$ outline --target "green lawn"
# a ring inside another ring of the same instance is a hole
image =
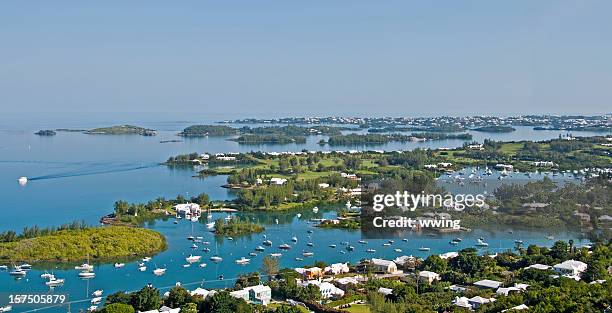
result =
[[[349,308],[342,309],[352,313],[370,313],[370,310],[368,305],[366,304],[354,304]]]
[[[524,144],[522,143],[504,143],[499,150],[501,152],[509,155],[512,156],[516,155],[518,151],[522,148]]]

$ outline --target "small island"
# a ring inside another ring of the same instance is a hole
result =
[[[194,137],[217,136],[229,136],[238,134],[238,129],[232,127],[220,125],[193,125],[186,128],[181,132],[177,135],[184,137]]]
[[[56,131],[52,130],[39,130],[38,132],[34,133],[35,135],[44,136],[54,136],[56,135]]]
[[[507,133],[515,131],[516,129],[510,126],[495,125],[493,126],[487,126],[479,127],[472,130],[482,132],[497,133]]]
[[[306,138],[303,136],[291,136],[280,134],[258,135],[260,134],[246,134],[239,137],[233,139],[229,139],[230,141],[234,141],[240,144],[282,144],[297,143],[302,144],[306,142]]]
[[[106,135],[133,135],[152,136],[156,136],[156,130],[130,125],[119,125],[121,126],[116,126],[97,128],[89,130],[84,131],[85,134]]]
[[[253,222],[247,218],[234,217],[228,221],[221,219],[215,220],[214,232],[216,235],[223,236],[228,236],[233,237],[263,232],[266,229],[262,226]]]
[[[110,260],[116,258],[132,257],[142,255],[150,255],[166,249],[166,241],[163,235],[155,231],[147,229],[121,226],[107,226],[103,227],[79,227],[75,229],[53,230],[43,230],[36,234],[24,234],[20,236],[8,237],[4,233],[0,247],[0,263],[21,262],[61,261],[66,262],[83,260],[89,257],[94,260]]]

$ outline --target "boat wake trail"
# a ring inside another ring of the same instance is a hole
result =
[[[61,172],[33,177],[28,177],[29,181],[63,178],[95,175],[112,173],[125,172],[132,171],[160,166],[160,164],[156,163],[151,163],[145,164],[139,163],[137,164],[131,163],[127,164],[119,164],[112,166],[108,165],[102,166],[104,167],[93,165],[89,166],[85,168]]]

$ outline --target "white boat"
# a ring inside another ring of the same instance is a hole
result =
[[[259,251],[261,252],[265,250],[265,248],[261,246],[257,246],[255,249],[255,251]]]
[[[201,258],[201,256],[197,255],[193,256],[195,255],[191,255],[185,259],[188,263],[190,263],[199,262]]]
[[[95,273],[90,271],[85,271],[81,272],[77,275],[81,278],[91,278],[95,277]]]
[[[206,223],[206,227],[209,229],[210,229],[214,228],[215,224],[215,222],[209,222],[211,223]]]
[[[166,268],[155,268],[157,269],[153,270],[153,274],[157,276],[161,276],[161,275],[165,274],[166,270]]]
[[[256,257],[257,255],[257,253],[253,252],[249,252],[248,255],[252,257]]]
[[[283,255],[280,253],[271,253],[270,256],[273,257],[278,258],[276,257],[280,257]]]
[[[84,263],[78,266],[75,266],[74,269],[79,270],[91,270],[93,269],[93,265],[91,265],[88,263]]]
[[[263,241],[263,245],[270,246],[272,245],[272,241],[268,240],[264,240],[266,241]]]
[[[0,265],[0,270],[7,270],[8,268],[8,266],[6,265]]]
[[[366,252],[370,253],[374,253],[377,251],[374,249],[367,249]]]
[[[182,266],[183,268],[187,268],[191,266],[191,264],[183,264]]]
[[[314,245],[314,243],[310,242],[306,244],[308,245],[306,246],[313,247]]]
[[[65,282],[65,279],[56,279],[54,278],[44,283],[48,286],[52,287],[56,286],[61,285]]]
[[[483,240],[479,238],[477,241],[476,246],[482,247],[486,247],[490,245]]]
[[[312,252],[304,252],[301,254],[305,257],[310,257],[314,255],[314,253]]]
[[[25,264],[22,264],[18,266],[19,268],[24,270],[28,270],[32,268],[32,265],[27,263],[23,263]]]
[[[313,213],[318,213],[319,209],[318,207],[314,207],[312,210]]]
[[[383,243],[383,246],[387,247],[391,245],[390,243]]]
[[[393,250],[396,252],[399,253],[403,252],[402,251],[402,250],[398,248],[397,248]]]
[[[92,306],[89,306],[87,310],[90,312],[93,312],[97,310],[98,308],[98,306],[94,305],[90,305]]]
[[[224,218],[226,221],[229,221],[233,218],[231,217],[233,216],[229,215]]]
[[[296,256],[295,261],[303,261],[303,259],[298,257],[297,257]]]
[[[22,178],[21,176],[18,180],[18,183],[22,186],[26,185],[28,181],[28,178],[24,176]]]
[[[430,251],[430,249],[431,248],[422,246],[417,250],[422,251]]]
[[[151,257],[145,257],[141,260],[144,262],[148,262],[151,261]]]
[[[193,249],[197,249],[199,247],[195,244],[196,243],[192,244],[191,248]]]
[[[11,305],[7,305],[7,306],[0,307],[0,312],[8,312],[12,310],[12,306]]]
[[[358,243],[363,244],[367,244],[367,241],[363,240],[359,240]]]
[[[291,248],[291,246],[287,244],[282,244],[278,246],[278,248],[283,250],[287,250]]]
[[[196,236],[195,238],[198,240],[203,240],[203,237],[201,236]]]
[[[242,257],[234,262],[236,262],[236,264],[244,265],[249,263],[250,261],[250,259],[243,257]]]
[[[299,213],[295,215],[297,216],[296,217],[299,219],[301,216],[301,214]]]
[[[198,222],[199,220],[199,216],[194,216],[193,218],[192,216],[190,220],[193,222]]]
[[[294,242],[297,242],[298,241],[297,237],[293,236],[295,237],[293,237],[290,239]]]
[[[138,267],[138,270],[141,272],[145,272],[147,269],[147,267],[145,266],[142,266]]]
[[[222,258],[218,256],[214,256],[210,257],[210,260],[216,263],[223,261],[223,258]]]
[[[103,293],[103,290],[95,290],[92,294],[93,297],[101,297]]]
[[[207,264],[205,263],[200,263],[199,266],[201,268],[203,268],[207,266]]]
[[[121,268],[125,266],[125,264],[123,263],[115,263],[114,266],[116,268]]]
[[[27,272],[24,270],[20,268],[15,268],[13,271],[9,272],[9,275],[14,276],[26,276]]]
[[[95,304],[97,304],[101,303],[102,299],[102,297],[95,297],[91,299],[90,302],[90,303]]]
[[[336,248],[336,245],[334,244],[330,244],[329,247],[332,248]]]
[[[44,279],[50,279],[54,278],[54,275],[50,273],[46,272],[40,275],[40,277]]]

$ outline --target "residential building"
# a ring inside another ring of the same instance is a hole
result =
[[[392,261],[381,259],[374,258],[372,259],[371,260],[370,265],[373,271],[379,273],[383,273],[392,274],[397,272],[397,265]]]
[[[502,284],[503,283],[498,281],[485,279],[486,280],[481,280],[474,283],[474,286],[476,286],[480,288],[486,288],[495,289],[499,288]]]
[[[579,277],[581,273],[587,269],[587,264],[583,262],[574,260],[568,260],[553,266],[553,269],[557,272],[563,275],[571,276],[575,277]]]
[[[419,272],[419,280],[430,284],[435,281],[438,280],[440,280],[440,275],[437,273],[429,271],[423,271]]]

